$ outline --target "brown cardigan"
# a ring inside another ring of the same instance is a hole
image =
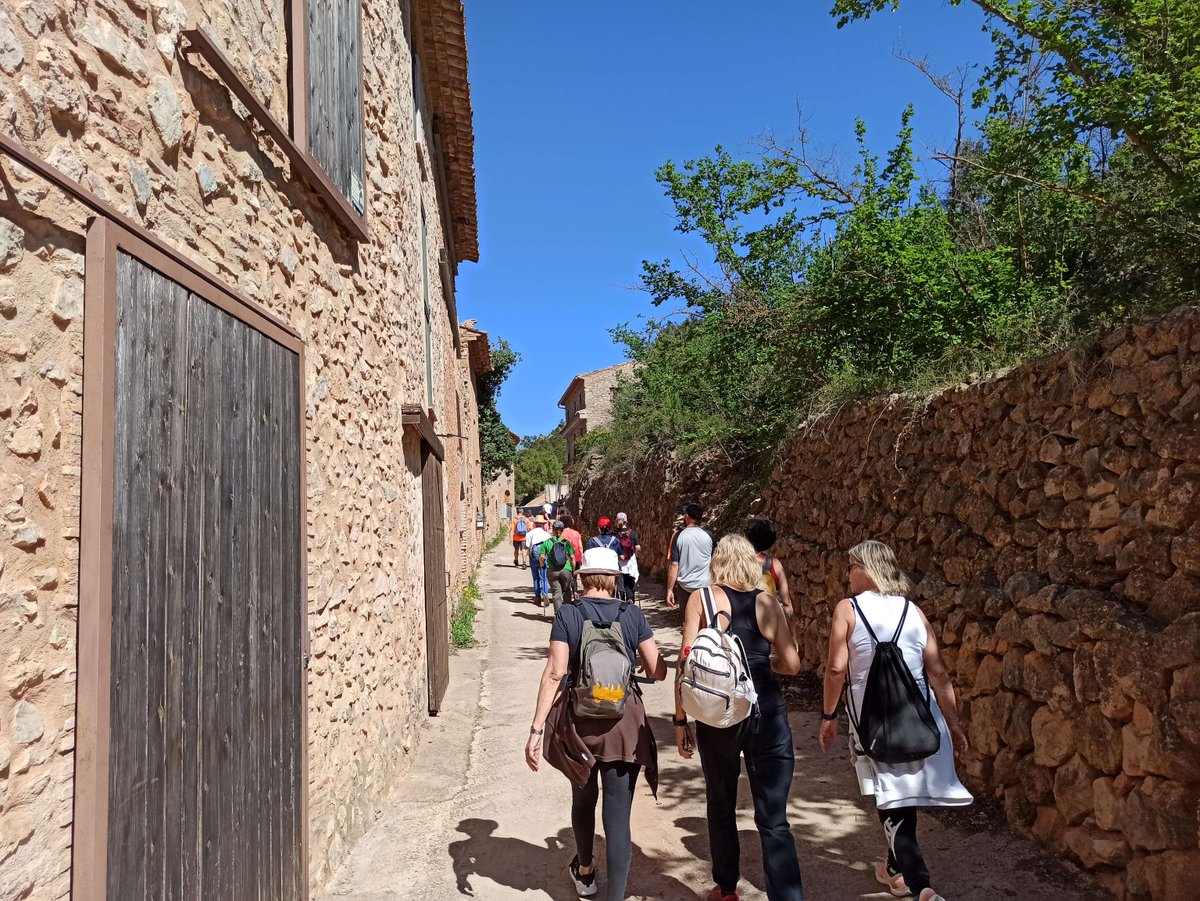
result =
[[[562,690],[556,697],[545,722],[544,756],[547,763],[559,770],[576,786],[581,788],[587,784],[597,758],[578,731],[569,700],[569,690]],[[623,721],[610,729],[625,729],[632,728],[636,730],[636,751],[632,759],[624,758],[626,762],[639,764],[643,767],[647,782],[656,798],[658,782],[657,745],[649,725],[640,695],[631,693]]]

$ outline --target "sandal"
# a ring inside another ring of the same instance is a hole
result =
[[[902,874],[891,875],[885,862],[877,862],[874,866],[874,874],[877,882],[886,887],[891,894],[896,897],[908,897],[912,894],[908,889]]]

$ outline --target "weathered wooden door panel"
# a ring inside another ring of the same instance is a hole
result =
[[[446,579],[444,502],[442,462],[425,446],[422,452],[422,482],[426,617],[426,638],[430,712],[439,712],[449,681],[449,616]]]
[[[112,610],[107,889],[109,899],[300,899],[303,892],[302,789],[304,700],[299,375],[297,354],[123,251],[116,261],[116,341],[113,463]]]

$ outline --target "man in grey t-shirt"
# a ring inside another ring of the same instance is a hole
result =
[[[672,608],[685,606],[687,599],[694,590],[710,585],[710,565],[714,542],[711,534],[700,525],[703,519],[703,510],[698,503],[688,503],[681,508],[686,527],[678,533],[672,545],[667,580],[667,603]]]

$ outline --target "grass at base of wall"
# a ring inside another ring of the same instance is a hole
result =
[[[473,574],[467,584],[462,590],[451,621],[451,639],[453,646],[457,649],[464,649],[474,645],[474,622],[478,612],[477,601],[482,597]]]
[[[489,552],[494,549],[502,543],[509,533],[507,526],[502,524],[494,537],[490,540],[486,546],[485,551]]]

